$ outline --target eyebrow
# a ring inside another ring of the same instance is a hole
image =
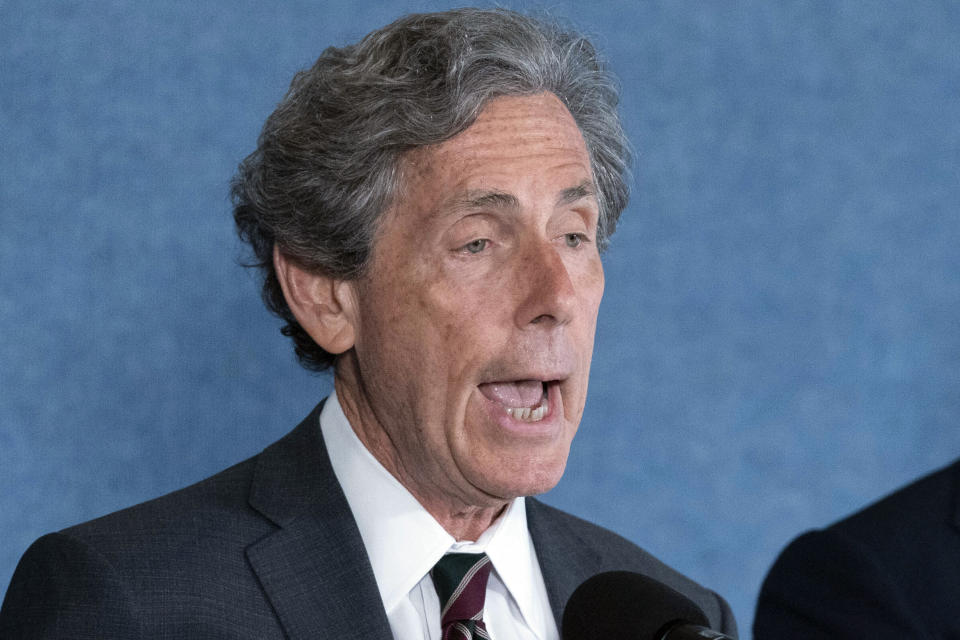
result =
[[[498,209],[519,209],[520,205],[519,200],[513,195],[505,192],[484,190],[469,191],[464,198],[457,201],[456,204],[458,208],[472,209],[483,209],[487,208]]]
[[[454,203],[454,209],[520,209],[520,203],[517,197],[510,193],[488,190],[469,191],[463,198],[457,199]],[[561,191],[556,202],[557,206],[568,205],[585,198],[595,197],[596,191],[591,180],[587,179],[575,186],[567,188]]]
[[[557,202],[558,206],[571,204],[584,198],[595,197],[596,193],[592,180],[583,180],[579,185],[563,190]]]

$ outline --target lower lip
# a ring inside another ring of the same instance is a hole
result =
[[[555,436],[562,424],[563,408],[559,383],[553,382],[547,384],[546,392],[548,409],[546,414],[540,421],[532,422],[520,420],[507,413],[503,405],[487,398],[478,392],[485,410],[502,429],[512,435],[522,437],[545,438]]]

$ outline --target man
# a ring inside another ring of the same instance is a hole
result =
[[[735,627],[727,604],[620,537],[525,497],[546,491],[559,480],[584,407],[597,311],[604,285],[600,254],[627,200],[623,175],[628,153],[616,113],[617,93],[588,41],[513,12],[466,10],[407,17],[343,49],[328,48],[312,68],[297,75],[234,181],[235,219],[264,273],[264,300],[283,320],[303,365],[318,370],[333,366],[335,392],[293,432],[255,457],[185,490],[38,540],[21,561],[0,616],[0,630],[15,637],[438,638],[442,637],[556,638],[564,604],[580,582],[603,570],[622,569],[644,572],[686,594],[707,612],[714,626],[731,634]]]
[[[935,639],[960,637],[960,618],[956,615],[960,598],[960,460],[921,479],[822,531],[808,532],[792,542],[776,561],[761,589],[754,626],[754,637],[759,640],[886,638]]]

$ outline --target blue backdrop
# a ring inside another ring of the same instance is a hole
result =
[[[622,80],[625,123],[638,152],[633,199],[606,258],[607,279],[588,406],[566,477],[546,501],[607,525],[727,596],[747,634],[760,581],[779,549],[801,530],[825,524],[960,454],[960,39],[960,7],[951,2],[662,2],[552,2],[539,6],[592,34]],[[344,44],[408,11],[447,8],[452,2],[212,2],[86,2],[9,0],[0,4],[0,477],[0,592],[28,543],[41,534],[178,488],[252,454],[287,431],[325,394],[330,382],[299,370],[275,320],[262,308],[253,276],[240,267],[227,196],[228,181],[292,76],[330,44]]]

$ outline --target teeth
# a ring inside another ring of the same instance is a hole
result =
[[[537,422],[543,419],[547,411],[548,404],[545,396],[541,401],[541,404],[535,408],[527,407],[505,407],[506,411],[509,415],[518,420],[528,422]]]

